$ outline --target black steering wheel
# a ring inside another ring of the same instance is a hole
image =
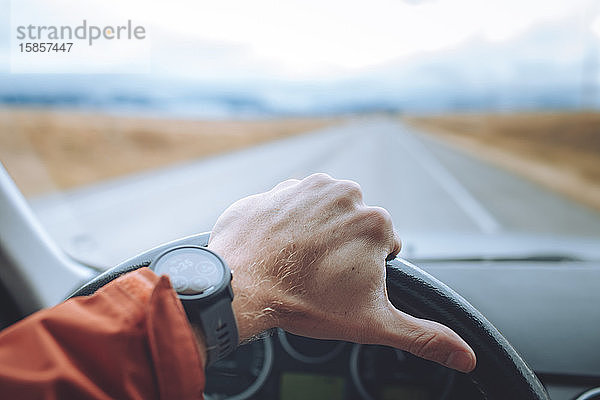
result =
[[[453,329],[473,348],[477,356],[477,366],[469,375],[486,399],[514,399],[533,400],[550,399],[544,387],[531,369],[512,346],[484,316],[462,297],[443,283],[419,268],[402,259],[387,261],[387,284],[389,300],[398,308],[415,316],[439,322]]]
[[[496,400],[549,400],[549,396],[535,374],[511,345],[486,318],[462,297],[437,279],[406,261],[398,258],[387,262],[387,289],[390,300],[398,308],[415,316],[439,322],[453,329],[473,348],[477,356],[477,367],[469,375],[482,394],[483,398]],[[204,233],[181,239],[162,245],[130,259],[101,274],[84,285],[68,297],[90,295],[109,282],[126,273],[150,264],[154,258],[170,247],[185,244],[201,246],[207,246],[210,233]]]

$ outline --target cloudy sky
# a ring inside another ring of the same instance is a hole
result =
[[[270,70],[274,74],[287,78],[324,78],[355,74],[363,70],[432,52],[452,49],[474,39],[497,43],[514,39],[539,25],[564,20],[582,24],[571,26],[583,35],[590,29],[600,11],[593,0],[549,0],[535,1],[513,0],[490,1],[470,0],[447,0],[412,2],[397,0],[379,0],[359,1],[339,0],[319,1],[307,0],[254,0],[223,0],[211,2],[198,2],[172,1],[167,10],[158,7],[160,18],[155,18],[157,32],[165,32],[165,38],[185,37],[190,44],[203,42],[207,58],[223,59],[225,66],[228,57],[237,56],[251,67]],[[157,41],[161,54],[178,53],[168,47],[169,39]],[[164,67],[177,70],[176,63]],[[194,62],[202,65],[202,56]],[[183,52],[179,55],[193,56]]]
[[[148,24],[152,47],[153,71],[157,73],[211,76],[251,76],[263,74],[286,79],[318,79],[353,75],[385,64],[458,47],[473,40],[482,40],[493,44],[512,40],[543,24],[566,23],[581,36],[582,43],[595,33],[600,40],[600,3],[594,0],[500,0],[496,1],[464,0],[435,0],[417,1],[387,0],[222,0],[214,1],[180,0],[161,1],[132,0],[12,0],[20,9],[30,10],[31,20],[42,16],[41,20],[56,24],[80,19],[117,21],[130,19]],[[8,37],[4,31],[2,48],[6,52]],[[9,0],[1,0],[5,11],[10,5]],[[10,23],[3,23],[5,29],[10,27]]]
[[[166,1],[122,0],[12,0],[12,10],[31,20],[49,24],[76,23],[84,18],[97,24],[122,22],[130,19],[147,27],[151,47],[149,63],[150,75],[190,81],[219,82],[246,82],[269,81],[312,83],[352,80],[384,85],[395,79],[407,84],[441,78],[445,81],[467,79],[476,75],[476,80],[539,79],[546,73],[547,79],[568,79],[576,73],[579,77],[586,59],[600,64],[600,3],[596,0],[264,0],[172,0]],[[7,11],[0,16],[2,31],[0,38],[0,71],[8,72],[11,29],[11,0],[0,0],[0,6]],[[591,72],[597,79],[598,67]]]

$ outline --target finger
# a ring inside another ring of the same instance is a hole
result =
[[[413,317],[394,308],[390,303],[388,308],[379,319],[380,323],[376,324],[381,331],[374,334],[380,338],[376,343],[386,345],[407,351],[417,356],[433,361],[462,372],[471,372],[476,366],[476,356],[468,344],[457,334],[449,328],[436,322]]]
[[[386,259],[386,261],[392,260],[398,255],[401,250],[402,246],[402,243],[400,238],[396,230],[393,230],[393,239],[392,248],[389,254]]]
[[[363,231],[380,250],[387,256],[391,253],[395,253],[399,252],[401,247],[399,239],[394,232],[392,218],[389,212],[384,208],[376,206],[367,206],[362,211],[362,215],[364,226]]]

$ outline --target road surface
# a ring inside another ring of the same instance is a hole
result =
[[[97,266],[110,266],[154,245],[189,234],[210,230],[220,213],[233,201],[247,195],[267,190],[282,180],[302,177],[315,172],[326,172],[335,177],[355,180],[362,185],[366,204],[383,206],[391,212],[395,226],[410,248],[410,238],[432,235],[443,238],[491,238],[522,233],[548,235],[600,237],[600,214],[510,173],[476,159],[418,132],[394,119],[382,118],[358,118],[345,124],[224,155],[134,175],[65,192],[32,199],[31,204],[49,231],[68,252],[81,260]]]

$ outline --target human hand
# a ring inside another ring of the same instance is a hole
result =
[[[343,340],[366,344],[379,344],[395,347],[464,372],[475,368],[475,356],[471,348],[452,330],[438,323],[413,317],[395,308],[388,300],[385,283],[385,260],[390,255],[395,256],[400,250],[401,244],[394,232],[389,214],[385,209],[365,206],[359,185],[350,181],[336,180],[324,174],[314,174],[302,180],[289,180],[281,183],[268,192],[255,195],[237,201],[220,216],[212,231],[209,247],[221,255],[233,270],[234,307],[241,341],[273,327],[280,327],[292,333],[315,338]]]

